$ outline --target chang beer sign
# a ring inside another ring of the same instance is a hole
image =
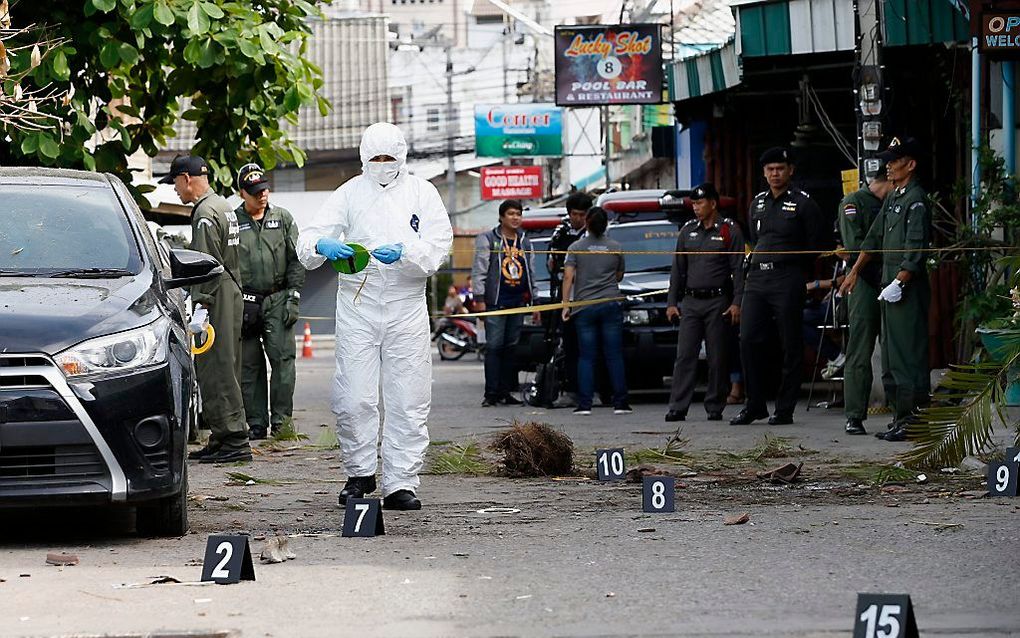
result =
[[[515,104],[511,105],[475,105],[475,124],[476,154],[481,157],[562,156],[563,152],[562,137],[562,109],[554,105],[542,104]]]

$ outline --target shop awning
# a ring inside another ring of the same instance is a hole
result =
[[[671,102],[678,102],[731,88],[740,83],[740,71],[736,55],[735,39],[731,38],[728,42],[720,46],[671,63],[667,66],[667,77]]]

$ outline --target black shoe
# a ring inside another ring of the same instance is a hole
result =
[[[481,403],[481,407],[495,407],[500,402],[496,399],[488,397],[485,397]]]
[[[411,490],[399,490],[383,498],[383,508],[390,510],[420,510],[422,506],[421,502]]]
[[[885,441],[896,442],[907,441],[907,430],[905,425],[900,425],[886,433],[883,438]]]
[[[707,416],[707,421],[721,421],[723,417],[723,412],[709,412]]]
[[[855,418],[848,418],[845,428],[846,435],[866,435],[867,433],[864,427],[861,419]]]
[[[753,423],[754,421],[768,417],[767,412],[753,412],[749,409],[745,407],[744,409],[739,412],[737,416],[730,420],[730,425],[747,425]]]
[[[189,452],[187,458],[190,460],[200,460],[215,454],[220,450],[219,446],[206,445],[206,446],[199,450]]]
[[[772,426],[783,425],[788,425],[794,423],[792,415],[781,415],[777,413],[768,419],[768,424]]]
[[[669,422],[680,422],[685,421],[686,415],[684,412],[676,410],[671,410],[666,413],[664,421]]]
[[[220,463],[251,462],[253,458],[250,446],[236,449],[220,449],[213,454],[203,457],[198,461],[201,463]]]
[[[501,402],[505,405],[512,406],[518,406],[523,405],[522,401],[513,396],[508,394],[504,396]]]
[[[361,477],[349,477],[344,487],[339,494],[338,501],[341,506],[346,505],[347,498],[362,498],[367,494],[376,490],[376,484],[375,475]]]
[[[879,439],[885,439],[886,435],[893,431],[896,427],[895,421],[891,423],[889,425],[888,423],[886,431],[876,432],[874,436]]]
[[[632,407],[626,403],[622,403],[614,406],[614,415],[620,415],[631,414],[633,411]]]
[[[268,438],[268,433],[266,428],[262,427],[255,427],[249,426],[249,440],[264,440]]]

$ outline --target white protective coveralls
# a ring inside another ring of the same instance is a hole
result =
[[[381,493],[383,497],[404,489],[416,492],[429,438],[426,424],[431,402],[430,326],[425,295],[426,279],[437,271],[450,252],[453,237],[450,218],[434,184],[406,172],[407,145],[400,129],[389,123],[376,123],[365,129],[359,150],[364,169],[372,157],[389,154],[399,162],[399,176],[384,187],[364,173],[351,179],[337,189],[318,212],[311,225],[300,231],[297,247],[298,258],[309,271],[323,264],[326,258],[316,252],[316,242],[323,237],[364,245],[369,251],[386,244],[404,244],[401,258],[388,266],[372,257],[364,271],[351,275],[339,274],[335,321],[336,365],[331,406],[336,416],[339,442],[347,477],[373,476],[376,472],[379,429],[379,379],[381,371],[385,416],[383,426]]]

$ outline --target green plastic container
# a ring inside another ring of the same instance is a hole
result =
[[[1020,338],[1020,329],[995,329],[979,328],[975,331],[979,336],[984,347],[995,361],[1002,361],[1006,354],[1006,343]],[[1006,405],[1011,406],[1020,406],[1020,366],[1015,365],[1009,372],[1009,381],[1005,391]]]

